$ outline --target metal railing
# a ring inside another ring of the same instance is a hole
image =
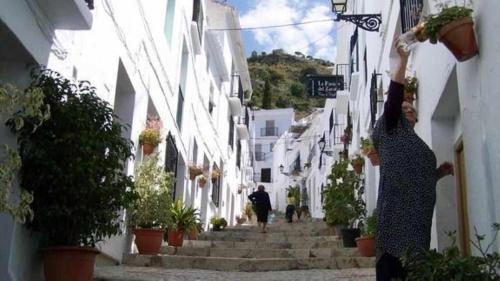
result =
[[[413,27],[417,25],[420,19],[423,6],[423,0],[400,0],[401,12],[401,17],[402,33],[409,31]]]
[[[261,128],[260,133],[261,133],[260,136],[278,136],[278,128],[276,127],[264,127],[266,128]]]

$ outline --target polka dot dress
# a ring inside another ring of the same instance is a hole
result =
[[[385,252],[399,258],[407,248],[412,251],[423,249],[429,249],[430,245],[432,217],[436,199],[436,185],[437,179],[436,158],[433,152],[421,138],[416,134],[407,121],[403,113],[399,114],[396,127],[388,133],[386,129],[385,112],[375,126],[372,138],[380,156],[380,177],[377,206],[378,210],[378,220],[376,238],[377,261]]]

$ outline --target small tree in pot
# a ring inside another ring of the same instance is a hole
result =
[[[174,179],[172,174],[165,172],[163,168],[158,165],[159,158],[158,154],[154,154],[139,165],[136,172],[135,189],[140,197],[129,211],[129,222],[133,229],[135,236],[135,242],[138,248],[140,254],[155,255],[160,251],[164,229],[168,223],[170,217],[169,210],[172,201],[170,192],[173,186]]]
[[[334,163],[332,167],[332,172],[328,177],[328,183],[325,189],[324,203],[323,208],[325,212],[327,223],[343,223],[348,224],[346,228],[341,229],[342,237],[345,247],[356,247],[355,238],[359,237],[360,233],[360,229],[355,227],[356,222],[364,216],[366,212],[366,206],[362,197],[364,193],[364,188],[358,175],[353,171],[347,169],[348,165],[348,161],[342,160]]]
[[[110,236],[120,234],[119,212],[130,205],[137,198],[132,180],[124,173],[126,161],[132,157],[132,143],[121,136],[125,127],[119,123],[108,103],[98,97],[94,88],[87,82],[79,82],[77,86],[57,73],[49,70],[42,69],[33,72],[31,89],[39,88],[44,92],[43,104],[50,107],[51,116],[40,125],[37,119],[26,119],[23,128],[16,127],[15,120],[17,114],[26,114],[22,110],[9,120],[8,124],[17,137],[22,164],[20,175],[20,183],[23,188],[33,193],[34,199],[32,206],[35,218],[27,225],[32,231],[39,234],[44,255],[46,280],[63,280],[55,276],[67,276],[68,280],[73,280],[74,276],[80,276],[84,280],[92,280],[95,256],[98,252],[94,247],[96,243]],[[37,125],[37,130],[32,132]]]
[[[181,200],[177,200],[172,203],[169,210],[170,214],[170,218],[168,224],[168,243],[170,246],[181,247],[183,244],[183,238],[185,233],[190,230],[196,225],[197,221],[197,210],[191,207],[184,206],[183,202]]]

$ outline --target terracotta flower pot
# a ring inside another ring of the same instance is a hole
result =
[[[155,255],[160,252],[164,231],[163,229],[134,229],[133,232],[135,235],[135,243],[137,247],[140,254],[149,255]]]
[[[357,238],[356,237],[356,242],[358,249],[360,253],[363,257],[373,257],[375,254],[375,237],[373,236],[365,236]]]
[[[180,230],[174,231],[170,230],[172,231],[168,231],[168,245],[171,246],[178,247],[182,247],[183,243],[183,240],[184,232]]]
[[[380,161],[379,157],[378,152],[377,152],[373,150],[369,152],[367,156],[370,160],[373,166],[377,166],[380,165]]]
[[[206,184],[206,181],[200,181],[199,179],[198,184],[200,188],[204,188]]]
[[[85,247],[57,247],[53,248],[50,248],[43,250],[44,260],[44,272],[46,281],[92,281],[95,263],[95,258],[99,251],[93,248]]]
[[[362,173],[362,171],[363,165],[360,163],[355,163],[357,164],[353,164],[353,168],[354,170],[358,175]]]
[[[149,155],[152,154],[156,146],[152,145],[154,144],[147,143],[143,143],[142,146],[143,150],[143,154],[145,155]]]
[[[451,51],[458,61],[462,62],[467,60],[475,56],[478,52],[478,48],[474,31],[472,18],[465,18],[456,20],[444,26],[438,33],[438,39]]]

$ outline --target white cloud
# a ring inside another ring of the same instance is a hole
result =
[[[334,36],[334,29],[335,23],[331,21],[322,22],[271,29],[257,29],[252,31],[255,40],[267,53],[274,49],[283,49],[287,52],[292,53],[299,51],[307,55],[334,61],[336,52]],[[240,21],[242,27],[251,27],[277,25],[310,21],[332,18],[331,7],[328,6],[329,1],[319,0],[310,1],[296,0],[256,0],[257,4],[253,8],[241,14]]]

